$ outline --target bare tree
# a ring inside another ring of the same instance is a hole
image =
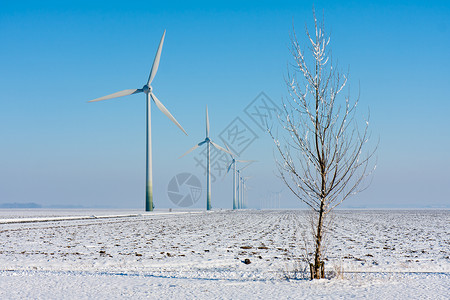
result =
[[[283,135],[279,136],[268,130],[274,140],[278,151],[277,164],[280,177],[296,197],[308,205],[314,213],[313,227],[314,253],[313,261],[310,265],[311,278],[322,278],[324,273],[323,251],[325,234],[328,228],[326,219],[329,213],[351,195],[361,191],[369,185],[365,179],[376,169],[372,161],[376,148],[366,151],[370,135],[368,116],[360,131],[355,115],[359,97],[352,102],[349,95],[340,95],[347,82],[348,75],[339,73],[331,61],[329,48],[330,38],[325,34],[323,21],[320,25],[313,10],[315,30],[312,36],[306,27],[310,58],[306,58],[298,42],[294,29],[291,38],[291,53],[294,59],[286,79],[289,95],[283,103],[283,113],[279,118]]]

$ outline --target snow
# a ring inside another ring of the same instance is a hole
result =
[[[326,280],[293,282],[281,281],[223,280],[215,281],[194,279],[122,274],[106,274],[76,273],[34,272],[0,272],[1,287],[0,296],[10,299],[18,298],[63,299],[111,299],[120,298],[183,299],[191,299],[195,298],[208,299],[347,299],[352,298],[363,299],[449,299],[450,294],[448,290],[449,282],[448,275],[436,274],[417,274],[401,276],[358,277],[345,280]]]
[[[450,269],[449,210],[411,210],[403,211],[357,210],[337,211],[334,215],[335,229],[330,232],[328,239],[326,269],[331,279],[311,281],[293,278],[294,271],[304,253],[302,234],[308,230],[308,211],[187,211],[143,213],[139,211],[73,210],[0,210],[0,237],[3,242],[0,246],[0,298],[16,299],[21,298],[76,299],[145,298],[163,299],[176,298],[229,299],[272,299],[276,298],[345,299],[353,297],[371,299],[450,299]],[[343,268],[343,276],[331,278],[331,271]],[[244,259],[249,259],[251,264],[243,264]]]

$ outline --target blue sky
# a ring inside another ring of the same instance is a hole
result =
[[[246,1],[201,2],[105,1],[3,1],[0,5],[0,202],[36,202],[45,205],[79,204],[85,206],[102,206],[142,208],[144,204],[145,182],[145,102],[143,94],[97,103],[87,101],[119,90],[142,87],[146,81],[162,32],[167,30],[160,66],[153,87],[159,98],[189,133],[187,137],[153,106],[152,115],[155,200],[157,208],[173,207],[167,196],[167,184],[176,173],[189,172],[197,176],[205,186],[204,170],[196,163],[199,153],[193,153],[179,160],[179,156],[204,138],[205,105],[209,107],[212,139],[219,136],[237,117],[249,127],[257,137],[242,153],[241,158],[259,160],[245,170],[250,179],[247,198],[251,207],[258,207],[270,193],[283,190],[282,207],[302,207],[275,176],[272,141],[244,111],[262,91],[276,104],[287,94],[283,79],[290,58],[288,47],[293,23],[301,42],[305,43],[304,26],[312,23],[312,5],[325,19],[325,27],[330,34],[333,58],[344,71],[350,70],[350,95],[361,93],[359,110],[365,113],[370,106],[373,138],[380,138],[377,169],[370,189],[345,202],[345,207],[417,207],[449,205],[450,132],[448,87],[450,80],[450,3],[446,1],[375,1],[370,4],[364,1]],[[231,207],[231,178],[219,179],[213,183],[213,207]],[[203,196],[196,205],[205,207]]]

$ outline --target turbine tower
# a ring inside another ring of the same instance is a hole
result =
[[[209,137],[209,123],[208,110],[206,105],[206,135],[205,139],[190,149],[179,158],[181,158],[186,155],[200,146],[201,146],[206,143],[207,147],[207,206],[207,210],[211,210],[211,190],[210,169],[210,145],[212,145],[219,150],[227,153],[231,155],[233,154],[229,151],[218,145],[212,141]]]
[[[146,113],[146,123],[147,127],[146,140],[146,190],[145,211],[153,211],[153,201],[152,168],[152,155],[151,132],[151,99],[159,109],[187,135],[187,133],[166,108],[158,99],[154,93],[151,84],[157,72],[160,60],[161,53],[166,31],[164,31],[158,48],[153,63],[147,82],[141,89],[129,89],[121,91],[89,101],[87,102],[93,102],[115,98],[140,93],[145,93],[147,106]]]

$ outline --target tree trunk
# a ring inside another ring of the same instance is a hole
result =
[[[319,214],[319,218],[317,226],[316,244],[315,255],[313,270],[313,274],[311,274],[311,278],[318,279],[323,278],[324,268],[324,263],[321,259],[321,246],[323,234],[323,228],[324,206],[324,199],[322,199]]]

